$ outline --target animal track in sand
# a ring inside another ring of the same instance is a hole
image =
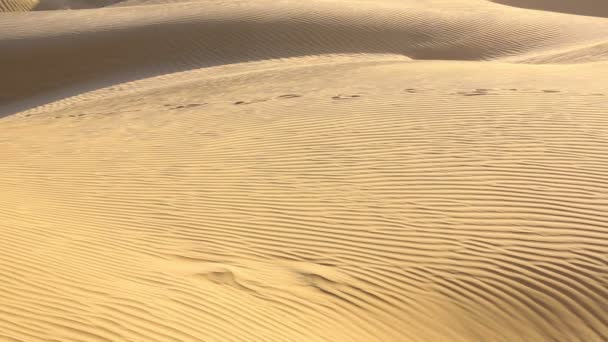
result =
[[[302,95],[294,94],[284,94],[286,95],[281,95],[276,98],[288,99],[291,98],[295,98],[302,97]]]
[[[333,96],[332,99],[335,100],[348,100],[352,99],[359,98],[362,96],[360,95],[355,94],[351,95],[346,95],[338,94],[340,95]]]
[[[208,104],[204,102],[202,103],[191,103],[183,105],[165,104],[162,106],[171,108],[167,108],[172,110],[177,109],[185,109],[197,107],[205,105],[207,105]]]
[[[207,104],[205,103],[194,103],[192,104],[182,105],[172,108],[175,109],[181,109],[197,107]]]
[[[264,98],[262,99],[256,99],[248,101],[237,101],[232,104],[236,105],[247,105],[261,102],[265,102],[269,100],[270,99]]]
[[[465,96],[480,96],[489,95],[489,89],[480,88],[470,92],[466,92],[462,93],[461,94]]]
[[[452,95],[473,96],[479,96],[488,95],[490,89],[480,88],[470,91],[460,91],[453,93],[449,94]]]

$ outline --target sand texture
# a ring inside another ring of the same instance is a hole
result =
[[[494,0],[202,0],[52,1],[0,0],[0,233],[0,341],[326,341],[451,342],[608,341],[608,6],[604,1]]]
[[[0,12],[17,12],[33,10],[38,4],[38,0],[0,0]]]

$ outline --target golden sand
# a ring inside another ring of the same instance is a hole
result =
[[[608,10],[603,2],[585,1],[484,0],[280,1],[253,0],[145,1],[0,1],[0,44],[0,341],[18,341],[570,341],[608,341]]]

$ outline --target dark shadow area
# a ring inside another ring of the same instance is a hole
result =
[[[121,29],[111,29],[53,36],[42,36],[19,39],[0,40],[0,73],[11,81],[0,83],[0,117],[8,115],[60,99],[108,86],[164,74],[220,65],[262,60],[328,54],[377,53],[403,55],[422,60],[442,59],[457,60],[478,60],[491,57],[496,53],[490,48],[475,49],[467,48],[466,43],[428,47],[425,43],[431,39],[423,33],[408,32],[396,27],[377,27],[373,30],[363,26],[344,26],[339,23],[318,23],[313,21],[295,23],[287,21],[263,22],[246,19],[238,22],[196,22],[192,23],[168,22]]]
[[[108,6],[122,1],[124,0],[40,0],[40,3],[32,10],[37,11],[59,10],[63,9],[85,9],[98,8]]]
[[[510,6],[523,8],[556,12],[572,14],[588,16],[603,17],[608,17],[608,0],[542,0],[489,0],[496,3]]]

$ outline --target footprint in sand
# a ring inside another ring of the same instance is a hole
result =
[[[207,103],[194,103],[192,104],[182,105],[172,108],[175,109],[183,109],[197,107],[205,105]]]
[[[236,105],[247,105],[262,102],[268,101],[270,99],[253,99],[255,100],[245,101],[237,101],[232,104]]]
[[[346,95],[338,94],[340,95],[333,96],[332,99],[335,100],[347,100],[356,98],[360,98],[362,96],[360,95],[355,95],[357,94],[351,95]]]
[[[288,99],[291,98],[296,98],[301,97],[301,95],[295,94],[284,94],[286,95],[281,95],[276,98]]]

